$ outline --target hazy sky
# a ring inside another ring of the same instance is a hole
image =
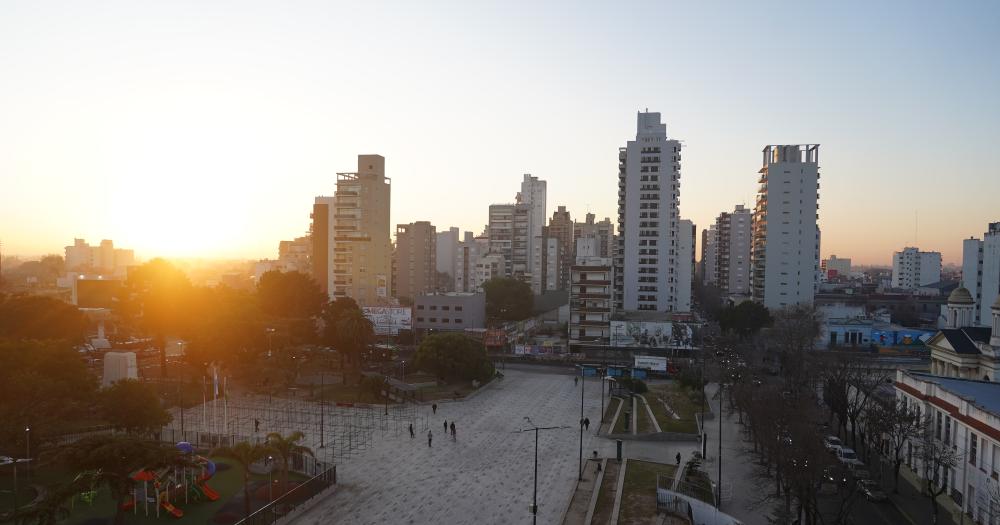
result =
[[[336,171],[354,171],[357,153],[382,153],[393,184],[393,222],[429,221],[481,232],[490,202],[511,202],[524,172],[547,179],[549,215],[561,203],[580,219],[588,211],[616,218],[617,148],[635,135],[636,110],[662,111],[670,135],[683,141],[681,214],[703,228],[721,211],[753,201],[762,146],[775,143],[820,143],[822,254],[854,258],[856,263],[889,263],[892,251],[910,245],[943,252],[946,263],[959,261],[962,238],[982,235],[988,221],[1000,220],[1000,3],[996,2],[655,2],[646,3],[430,2],[70,1],[6,1],[0,3],[0,234],[6,253],[59,253],[74,237],[109,238],[141,255],[276,257],[278,241],[305,233],[314,196],[333,193]]]

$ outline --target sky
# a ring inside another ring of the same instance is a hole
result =
[[[703,230],[720,212],[753,202],[762,148],[767,144],[820,143],[822,256],[852,257],[856,264],[889,264],[892,252],[912,245],[942,252],[945,263],[960,262],[962,239],[981,235],[1000,213],[1000,2],[515,2],[440,2],[70,1],[8,0],[0,3],[0,237],[6,254],[58,253],[76,237],[134,248],[139,256],[276,258],[278,242],[305,234],[314,196],[333,194],[336,172],[355,171],[357,153],[381,153],[392,181],[392,223],[428,220],[438,227],[482,232],[490,203],[512,201],[525,172],[547,180],[549,215],[560,204],[581,220],[587,211],[616,219],[617,149],[634,136],[637,110],[661,111],[669,135],[684,142],[680,212]]]

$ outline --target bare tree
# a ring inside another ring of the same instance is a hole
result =
[[[925,483],[925,489],[924,494],[930,499],[933,515],[933,523],[937,523],[938,513],[938,507],[937,498],[947,490],[948,484],[948,471],[955,468],[961,461],[961,456],[955,449],[941,441],[935,436],[932,418],[928,417],[921,424],[922,428],[916,445],[922,473]]]
[[[871,411],[873,419],[877,420],[877,425],[882,435],[885,439],[893,469],[894,485],[893,489],[894,493],[898,493],[900,469],[904,459],[904,449],[909,442],[920,437],[922,428],[920,414],[908,407],[902,398],[894,398],[893,402],[877,404],[877,408]]]

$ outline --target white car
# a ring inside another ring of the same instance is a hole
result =
[[[841,447],[837,452],[837,457],[840,462],[848,466],[862,466],[863,464],[858,457],[856,453],[853,449],[846,447]]]
[[[823,440],[825,446],[828,451],[836,453],[840,449],[843,447],[843,444],[839,438],[835,436],[826,436]]]

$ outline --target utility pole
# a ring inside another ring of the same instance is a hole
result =
[[[585,379],[584,366],[581,365],[581,398],[579,427],[580,432],[579,447],[579,471],[578,480],[582,482],[582,460],[583,456],[582,447],[582,443],[584,427],[584,399]]]
[[[325,448],[324,432],[325,422],[324,418],[325,414],[325,375],[323,370],[321,370],[320,415],[320,443],[319,448]]]
[[[533,525],[537,525],[537,512],[538,508],[537,501],[537,485],[538,463],[538,435],[539,431],[545,430],[566,429],[571,427],[565,426],[561,426],[539,427],[534,424],[529,417],[525,416],[524,420],[532,427],[524,429],[519,429],[518,433],[529,432],[534,432],[535,436],[534,467],[533,496],[533,501],[531,507]]]
[[[718,389],[719,398],[719,403],[720,407],[719,412],[719,431],[718,462],[718,481],[717,492],[718,508],[721,508],[722,465],[722,431],[723,409],[723,383],[720,375],[719,390]]]

